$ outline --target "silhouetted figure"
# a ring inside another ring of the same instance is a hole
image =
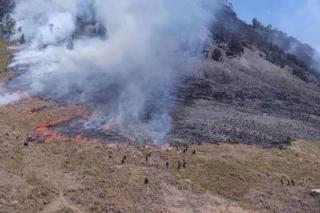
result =
[[[166,162],[166,167],[168,170],[169,166],[169,162]]]
[[[29,142],[30,144],[33,140],[33,138],[29,136],[28,136],[25,141],[24,144],[24,146],[27,146],[25,147],[29,146]]]
[[[19,43],[22,45],[26,43],[25,35],[23,33],[20,38]]]
[[[193,150],[192,154],[193,152],[194,156],[196,154],[196,150]]]
[[[152,153],[148,153],[146,156],[145,160],[146,160],[147,163],[149,160],[149,158],[151,158]]]
[[[122,160],[121,163],[124,164],[127,159],[127,156],[124,155]]]
[[[186,160],[183,160],[183,165],[182,163],[183,168],[186,168],[186,163],[187,165]]]
[[[145,178],[144,183],[146,184],[150,183],[149,182],[148,178]]]
[[[182,162],[178,161],[178,165],[177,169],[180,170],[181,168],[181,163]]]

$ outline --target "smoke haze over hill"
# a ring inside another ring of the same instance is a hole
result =
[[[12,15],[16,22],[17,33],[13,35],[13,39],[18,39],[23,35],[24,43],[10,66],[22,70],[23,74],[11,82],[10,87],[13,91],[23,88],[23,96],[39,96],[77,103],[85,103],[94,109],[97,118],[91,123],[99,128],[110,122],[114,125],[120,125],[127,134],[137,135],[142,134],[152,138],[157,144],[161,144],[170,128],[170,107],[174,104],[173,91],[178,77],[195,69],[201,56],[202,48],[208,34],[208,26],[218,1],[206,1],[180,0],[174,1],[158,0],[154,1],[140,0],[133,1],[97,0],[62,1],[58,0],[47,1],[37,0],[21,0],[17,3]],[[2,103],[8,102],[4,95]],[[16,100],[16,94],[11,94],[12,97]]]

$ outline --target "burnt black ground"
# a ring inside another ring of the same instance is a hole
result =
[[[180,104],[173,113],[174,127],[168,139],[173,143],[207,142],[214,143],[226,142],[233,143],[254,144],[264,147],[284,147],[290,142],[287,137],[304,139],[314,141],[320,141],[320,89],[318,84],[303,81],[291,73],[293,69],[287,66],[282,68],[267,61],[258,50],[245,49],[245,55],[231,58],[224,56],[222,63],[215,61],[210,58],[206,59],[199,71],[188,77],[180,84]]]
[[[81,119],[76,119],[71,121],[55,127],[53,129],[59,133],[65,136],[72,138],[74,138],[78,136],[91,140],[95,140],[103,142],[107,141],[112,142],[127,142],[129,139],[120,134],[119,131],[117,131],[112,129],[108,130],[104,130],[104,129],[87,126],[86,125],[86,121],[82,121]]]

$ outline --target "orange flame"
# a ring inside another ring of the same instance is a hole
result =
[[[78,114],[74,114],[74,115],[67,116],[63,118],[59,119],[55,121],[48,122],[40,124],[36,127],[36,131],[38,134],[38,135],[43,137],[43,141],[44,143],[53,142],[59,140],[65,140],[69,139],[67,137],[52,130],[50,128],[60,125],[78,118],[82,118],[82,115]]]

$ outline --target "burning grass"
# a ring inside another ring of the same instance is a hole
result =
[[[61,134],[53,129],[55,127],[71,121],[75,119],[78,119],[83,118],[83,113],[75,113],[77,114],[70,115],[54,121],[51,121],[39,124],[36,128],[36,132],[34,140],[45,143],[52,142],[60,140],[68,140],[68,137]],[[78,139],[77,137],[76,140]]]
[[[177,209],[196,208],[196,201],[208,205],[215,205],[215,201],[203,197],[206,191],[211,196],[217,196],[239,203],[245,208],[262,210],[271,209],[277,211],[283,210],[290,206],[301,209],[294,200],[303,200],[306,210],[314,208],[314,200],[306,195],[309,189],[320,184],[319,158],[320,144],[300,141],[295,142],[287,150],[269,149],[260,149],[254,146],[232,145],[228,144],[216,145],[206,145],[190,147],[186,153],[170,146],[163,150],[152,147],[140,148],[133,147],[130,143],[117,144],[111,143],[88,143],[87,138],[80,134],[74,136],[75,140],[64,141],[60,136],[54,136],[54,143],[30,144],[28,148],[23,146],[24,135],[37,130],[44,135],[54,129],[55,124],[60,126],[84,115],[84,109],[75,105],[62,106],[53,102],[36,99],[26,99],[16,104],[0,108],[0,132],[2,140],[0,152],[0,171],[22,178],[25,183],[20,188],[18,194],[12,186],[6,193],[19,204],[6,204],[5,208],[12,211],[34,212],[51,208],[59,202],[58,208],[80,209],[84,211],[107,211],[105,206],[113,206],[114,210],[133,211],[138,209],[150,212],[154,209],[174,207],[180,198],[185,203]],[[186,168],[178,168],[178,161],[187,161]],[[297,186],[287,186],[287,180],[294,180]],[[145,187],[144,180],[148,176],[149,184]],[[122,164],[123,155],[127,156],[127,160]],[[281,180],[285,181],[285,186],[281,186]],[[42,108],[39,112],[33,108]],[[192,154],[195,148],[197,154]],[[62,206],[60,201],[66,201]],[[169,163],[169,170],[165,167]],[[139,207],[133,203],[138,203]]]
[[[28,134],[38,129],[41,130],[40,126],[41,128],[47,125],[54,124],[51,122],[62,121],[67,117],[82,114],[83,112],[83,108],[79,106],[73,105],[61,105],[51,101],[47,101],[36,98],[28,98],[18,102],[4,107],[0,107],[0,117],[1,115],[0,125],[5,125],[9,128],[15,129],[19,131],[24,134]],[[37,112],[33,112],[33,108],[40,108],[44,106],[48,106],[44,110]]]
[[[75,134],[72,139],[65,140],[64,136],[57,135],[56,126],[63,127],[67,123],[86,117],[85,109],[80,106],[70,105],[60,105],[56,103],[33,98],[29,98],[15,104],[0,108],[0,133],[1,137],[0,150],[0,172],[16,177],[17,181],[23,182],[18,191],[14,186],[0,192],[8,202],[4,207],[9,211],[36,212],[48,208],[52,208],[58,203],[57,208],[80,209],[84,211],[107,211],[106,206],[113,206],[114,210],[133,211],[138,210],[152,212],[152,210],[162,208],[167,210],[183,200],[184,204],[177,207],[180,211],[186,208],[197,209],[197,202],[202,203],[200,209],[207,205],[216,205],[217,201],[213,198],[204,198],[205,192],[211,196],[223,197],[226,206],[234,202],[241,204],[243,208],[278,212],[284,211],[290,207],[311,212],[315,209],[316,201],[308,195],[310,189],[320,185],[320,155],[320,144],[301,141],[296,141],[286,150],[272,149],[261,149],[254,146],[234,145],[229,144],[192,146],[186,153],[170,146],[163,150],[152,147],[141,148],[133,147],[129,142],[116,145],[112,143],[91,143],[85,135]],[[26,135],[36,131],[45,137],[45,142],[55,143],[31,144],[27,147],[22,146]],[[186,160],[186,168],[178,168],[178,161]],[[148,187],[143,182],[147,176],[149,180]],[[286,186],[288,181],[294,181],[295,185]],[[124,155],[128,158],[124,163],[121,162]],[[110,127],[104,131],[110,132],[114,128]],[[195,148],[197,154],[192,154]],[[10,204],[10,199],[16,202]],[[168,162],[169,169],[165,168]]]
[[[185,212],[244,212],[244,209],[269,212],[314,212],[319,209],[318,200],[309,196],[309,190],[320,185],[320,144],[296,140],[287,150],[271,149],[261,149],[254,146],[234,145],[229,144],[193,146],[186,152],[170,147],[164,150],[152,147],[142,148],[133,147],[130,143],[115,144],[89,143],[87,136],[75,131],[71,141],[56,131],[56,127],[65,127],[69,131],[71,126],[65,125],[86,117],[86,111],[83,107],[74,105],[60,105],[54,102],[34,98],[30,98],[5,107],[0,107],[0,208],[5,212],[57,212],[66,210],[72,212]],[[23,147],[25,136],[35,131],[43,137],[43,142],[56,142],[37,144],[31,143],[29,147]],[[178,168],[178,162],[186,161],[186,168]],[[113,131],[113,127],[109,126],[104,129],[109,134]],[[149,184],[143,183],[147,176]],[[124,156],[128,159],[121,163]],[[11,183],[2,186],[1,183]]]

